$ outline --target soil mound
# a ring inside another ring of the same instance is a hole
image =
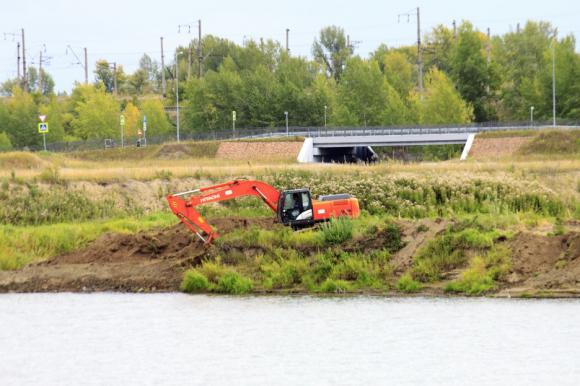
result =
[[[98,238],[83,249],[51,258],[46,262],[30,265],[18,271],[13,272],[5,271],[0,273],[0,292],[14,291],[26,292],[69,291],[75,292],[90,291],[125,291],[129,292],[152,291],[178,291],[184,270],[201,262],[206,253],[206,247],[200,239],[182,224],[179,223],[168,228],[141,232],[133,235],[119,234],[106,234]],[[222,235],[236,229],[256,226],[266,228],[272,227],[276,221],[272,218],[245,219],[241,218],[211,219],[211,223]]]
[[[486,159],[496,159],[516,155],[520,149],[530,143],[531,139],[530,137],[513,137],[491,138],[483,138],[476,136],[472,147],[469,154],[469,158],[481,160]]]
[[[560,236],[546,236],[530,233],[520,233],[512,240],[512,273],[507,281],[516,283],[524,289],[528,288],[536,290],[547,289],[576,290],[580,284],[580,232],[571,232]]]

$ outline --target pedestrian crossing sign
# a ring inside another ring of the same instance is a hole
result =
[[[46,122],[42,122],[38,124],[38,132],[43,134],[48,133],[49,129],[48,128],[48,123]]]

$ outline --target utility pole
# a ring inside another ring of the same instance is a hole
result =
[[[491,59],[491,40],[490,29],[488,26],[487,31],[487,44],[486,48],[487,54],[487,62],[488,66],[489,66]]]
[[[166,89],[165,70],[164,58],[163,43],[163,37],[160,37],[161,51],[161,65],[162,85],[162,96],[165,97],[166,93]]]
[[[115,62],[109,64],[109,68],[113,67],[114,85],[114,92],[116,96],[118,94],[117,85],[117,63]]]
[[[289,33],[290,29],[288,28],[286,28],[286,51],[289,55]]]
[[[25,33],[23,27],[21,31],[22,35],[22,53],[23,73],[22,72],[23,80],[23,87],[26,92],[28,89],[28,82],[26,70],[26,62],[25,41]]]
[[[350,40],[350,36],[351,35],[347,34],[347,47],[349,54],[352,54],[352,52]]]
[[[190,41],[188,49],[188,66],[187,79],[190,80],[191,76],[192,58],[192,45],[191,41]]]
[[[416,11],[417,19],[417,34],[418,56],[418,60],[419,82],[419,88],[420,98],[424,97],[423,96],[423,64],[422,57],[421,40],[420,17],[420,9],[418,6]]]
[[[87,49],[88,48],[84,47],[84,66],[85,80],[85,84],[88,84],[88,58]]]
[[[421,100],[423,97],[423,66],[422,55],[421,38],[420,15],[420,9],[418,6],[415,10],[404,13],[398,15],[398,22],[400,22],[401,16],[406,17],[409,24],[411,15],[416,15],[417,29],[417,56],[418,78],[418,85],[419,93]]]
[[[202,53],[202,36],[201,23],[201,19],[199,19],[198,22],[198,73],[198,78],[201,78],[202,72],[202,58],[203,60]]]
[[[176,127],[177,131],[176,135],[178,144],[180,141],[180,125],[179,104],[179,86],[178,67],[179,69],[178,62],[178,54],[176,49],[175,56],[175,67],[176,95]]]
[[[20,79],[20,46],[20,42],[18,42],[17,45],[17,79],[21,80]]]
[[[453,26],[453,32],[454,40],[457,40],[457,27],[456,20],[453,20],[452,24]]]
[[[42,63],[43,59],[42,56],[42,51],[41,49],[39,56],[39,63],[38,82],[38,91],[42,94]]]
[[[556,82],[555,57],[555,49],[556,37],[552,42],[552,88],[553,120],[553,127],[556,127],[556,85],[555,80]]]

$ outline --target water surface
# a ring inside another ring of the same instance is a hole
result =
[[[348,298],[286,297],[239,297],[191,296],[179,294],[105,294],[0,294],[0,385],[202,384],[207,385],[417,385],[431,384],[452,385],[539,385],[580,385],[580,300],[448,299],[358,297]]]

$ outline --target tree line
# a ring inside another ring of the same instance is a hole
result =
[[[42,139],[36,133],[37,114],[47,114],[50,124],[49,141],[68,141],[95,138],[119,138],[119,114],[125,114],[126,136],[137,135],[143,116],[147,115],[148,127],[152,135],[172,132],[175,122],[165,112],[164,107],[176,105],[176,79],[179,75],[180,103],[183,109],[181,128],[185,132],[232,129],[232,111],[236,111],[236,127],[284,126],[287,111],[290,126],[375,126],[417,124],[437,124],[497,121],[523,121],[528,119],[532,105],[536,119],[548,119],[552,114],[552,63],[555,58],[558,119],[580,119],[580,55],[576,52],[574,35],[558,38],[557,29],[547,22],[528,22],[523,29],[490,38],[466,21],[455,30],[442,25],[435,27],[424,36],[422,54],[424,73],[422,90],[418,90],[417,46],[389,47],[383,44],[366,57],[355,54],[353,47],[348,45],[345,31],[336,25],[323,28],[312,44],[312,59],[290,55],[278,42],[270,40],[246,41],[242,46],[211,34],[177,49],[174,56],[177,60],[164,68],[145,54],[137,70],[127,75],[120,64],[114,70],[108,61],[97,60],[94,85],[76,84],[70,95],[55,95],[53,79],[45,72],[29,71],[36,79],[30,79],[25,90],[18,79],[3,82],[0,92],[7,97],[0,99],[0,148],[38,145]],[[201,64],[191,52],[198,48],[203,52]],[[168,82],[164,96],[162,87],[163,74]],[[200,64],[202,76],[197,76]]]

